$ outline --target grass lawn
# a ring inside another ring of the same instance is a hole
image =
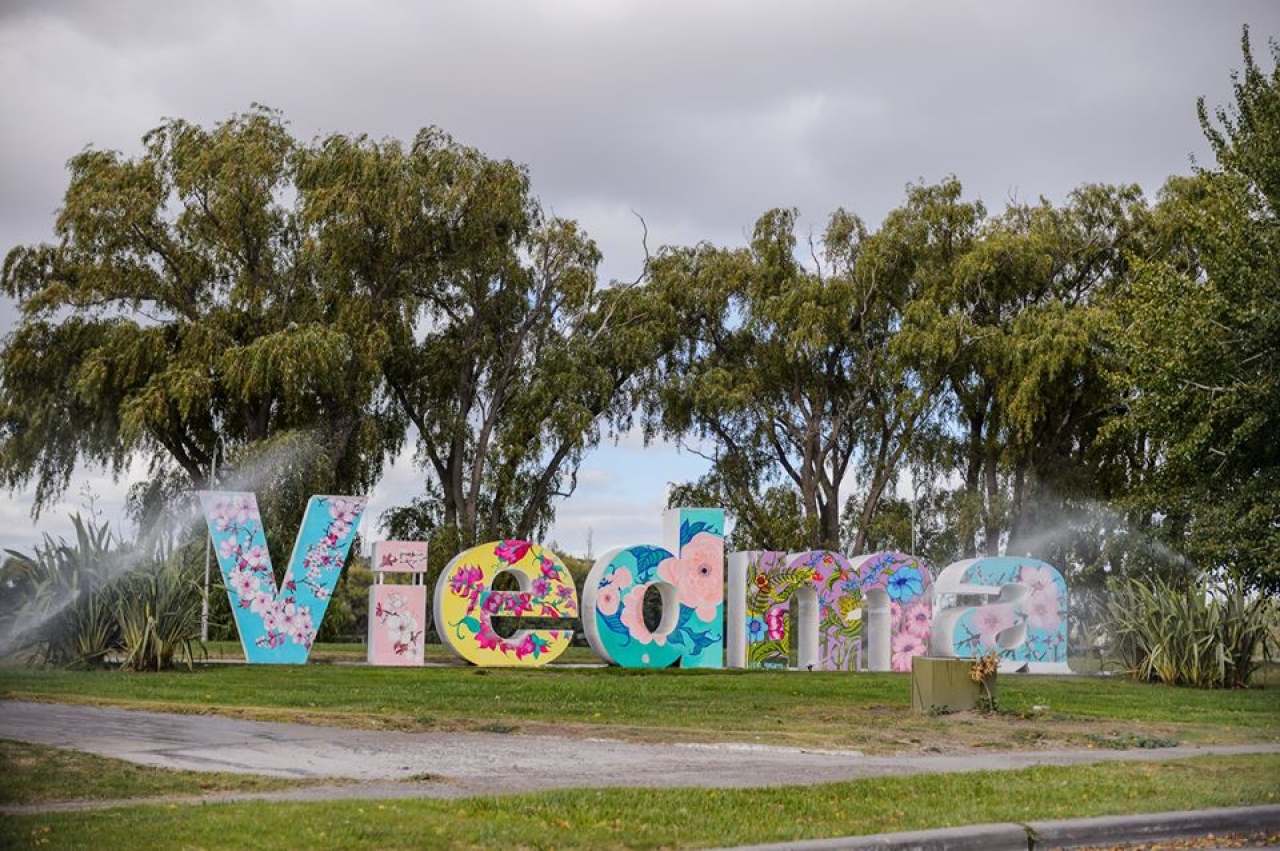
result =
[[[1280,756],[1210,757],[1164,763],[1131,763],[863,780],[814,786],[737,790],[578,790],[471,799],[218,804],[195,807],[176,804],[8,817],[0,822],[0,847],[137,848],[231,848],[280,849],[300,847],[358,849],[427,848],[557,848],[687,848],[923,829],[992,822],[1023,821],[1279,802]]]
[[[301,780],[216,772],[177,771],[151,767],[58,748],[0,740],[0,804],[27,804],[71,800],[101,800],[198,795],[217,792],[259,792],[344,782],[340,780]]]
[[[0,668],[0,697],[100,704],[181,712],[217,712],[234,716],[371,728],[469,730],[589,735],[650,741],[739,741],[858,749],[870,753],[957,750],[966,747],[1092,746],[1188,743],[1280,742],[1280,684],[1234,691],[1207,691],[1140,684],[1121,678],[1009,675],[999,678],[1000,713],[932,717],[910,713],[909,675],[746,671],[637,671],[612,668],[482,669],[464,667],[380,668],[353,665],[311,664],[291,667],[220,665],[157,674],[131,675],[116,671],[76,671]]]

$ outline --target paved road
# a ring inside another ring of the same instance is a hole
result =
[[[607,740],[475,733],[364,731],[296,724],[241,720],[212,715],[179,715],[86,706],[0,701],[0,738],[48,744],[165,768],[262,774],[302,778],[344,778],[364,783],[291,792],[280,797],[385,797],[398,788],[401,794],[439,797],[524,791],[534,777],[539,788],[608,787],[742,787],[826,782],[874,776],[1014,769],[1037,765],[1066,765],[1122,760],[1162,760],[1209,754],[1280,753],[1280,744],[1126,750],[1040,750],[941,755],[869,756],[854,752],[751,745],[641,744]],[[405,779],[429,780],[406,788]]]

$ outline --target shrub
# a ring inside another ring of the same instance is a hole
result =
[[[3,569],[4,606],[0,613],[0,655],[13,656],[30,662],[69,666],[99,665],[120,658],[127,669],[154,670],[169,666],[181,649],[191,661],[191,642],[199,637],[200,593],[197,585],[181,576],[179,552],[170,546],[121,545],[105,524],[99,525],[73,515],[75,541],[46,537],[30,556],[11,551]]]
[[[1246,687],[1267,652],[1272,622],[1276,615],[1274,600],[1266,596],[1247,592],[1237,584],[1175,586],[1163,580],[1126,579],[1113,583],[1107,607],[1107,629],[1119,658],[1134,678],[1145,681],[1207,688]]]
[[[74,544],[45,535],[43,545],[37,545],[31,557],[11,550],[3,581],[11,589],[2,619],[3,650],[31,661],[44,661],[60,665],[101,663],[119,639],[112,611],[112,579],[120,572],[120,554],[107,525],[96,525],[77,516],[71,517],[75,532]]]
[[[176,655],[190,667],[193,660],[192,642],[198,639],[200,630],[201,598],[198,585],[186,578],[169,560],[157,562],[121,578],[115,588],[115,614],[119,635],[119,647],[123,667],[128,670],[162,670],[172,665]]]

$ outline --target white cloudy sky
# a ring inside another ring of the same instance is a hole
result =
[[[1250,23],[1258,56],[1280,31],[1280,3],[1260,2],[756,2],[577,0],[558,2],[181,2],[0,0],[0,250],[47,239],[66,182],[65,161],[86,146],[135,151],[141,134],[167,116],[210,124],[257,102],[281,109],[302,138],[335,131],[406,138],[425,125],[439,125],[465,143],[527,164],[544,205],[583,224],[605,250],[604,278],[634,278],[643,257],[634,209],[646,218],[651,247],[704,240],[738,244],[761,211],[795,205],[815,227],[838,205],[874,223],[901,200],[905,183],[956,174],[970,194],[997,208],[1010,197],[1059,199],[1082,182],[1139,182],[1150,194],[1171,174],[1189,171],[1191,154],[1208,159],[1194,112],[1198,95],[1217,105],[1230,99],[1230,70],[1240,66],[1240,25]],[[699,476],[705,466],[696,457],[626,441],[587,458],[578,495],[562,504],[552,535],[567,553],[584,553],[590,528],[596,549],[658,540],[666,482]],[[34,524],[24,492],[0,496],[0,547],[28,547],[39,531],[62,532],[82,482],[90,481],[109,517],[118,511],[124,485],[89,469],[73,483],[66,500]],[[419,490],[420,474],[401,462],[373,494],[377,510]],[[15,327],[14,305],[0,302],[0,335]]]

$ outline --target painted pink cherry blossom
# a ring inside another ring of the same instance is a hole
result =
[[[1031,565],[1025,565],[1021,567],[1018,582],[1030,588],[1030,595],[1032,599],[1048,598],[1059,599],[1059,590],[1054,571],[1050,568]]]
[[[256,597],[261,583],[258,578],[248,571],[237,570],[232,573],[231,578],[233,588],[242,600],[251,600]]]
[[[622,613],[620,617],[621,623],[629,629],[631,637],[636,641],[642,644],[656,643],[660,646],[665,645],[666,635],[656,635],[650,631],[644,621],[643,610],[645,593],[652,583],[644,583],[633,587],[625,596],[622,601]]]
[[[234,558],[240,552],[240,546],[238,541],[234,536],[230,536],[221,540],[218,546],[220,559],[224,561]]]
[[[902,625],[904,630],[924,639],[927,641],[931,633],[932,613],[930,604],[924,600],[919,600],[908,605],[903,615]]]
[[[243,553],[243,557],[247,565],[252,568],[265,568],[269,563],[269,555],[266,546],[256,545],[251,547]]]
[[[251,612],[261,617],[265,617],[268,613],[273,611],[275,606],[275,600],[273,595],[264,591],[260,591],[252,600],[250,607]]]
[[[230,509],[232,525],[243,526],[259,520],[259,516],[256,506],[256,500],[251,496],[245,495],[236,497]]]
[[[919,635],[909,632],[900,632],[892,636],[891,645],[891,666],[894,671],[911,671],[911,661],[914,657],[924,655],[927,649],[927,640]]]
[[[329,501],[329,513],[331,518],[346,525],[348,529],[363,510],[363,502],[359,500],[333,499]]]
[[[1031,596],[1024,606],[1027,626],[1032,629],[1051,631],[1057,630],[1061,622],[1060,601],[1056,594],[1052,596],[1043,595],[1039,597]]]
[[[979,608],[973,616],[973,624],[978,632],[981,644],[984,650],[991,650],[998,649],[996,639],[999,632],[1014,625],[1014,607],[1008,603],[1003,605],[990,605]]]
[[[660,563],[657,571],[660,578],[676,587],[679,603],[694,609],[698,618],[704,621],[714,620],[723,601],[723,537],[703,532],[694,535],[691,541],[684,547],[680,558],[669,558]]]
[[[631,585],[633,581],[632,574],[628,568],[622,567],[613,571],[608,577],[597,593],[596,600],[597,609],[607,616],[613,616],[618,610],[622,595]]]
[[[607,585],[596,594],[596,607],[598,611],[607,616],[613,616],[617,611],[620,604],[620,597],[617,587],[612,585]]]

